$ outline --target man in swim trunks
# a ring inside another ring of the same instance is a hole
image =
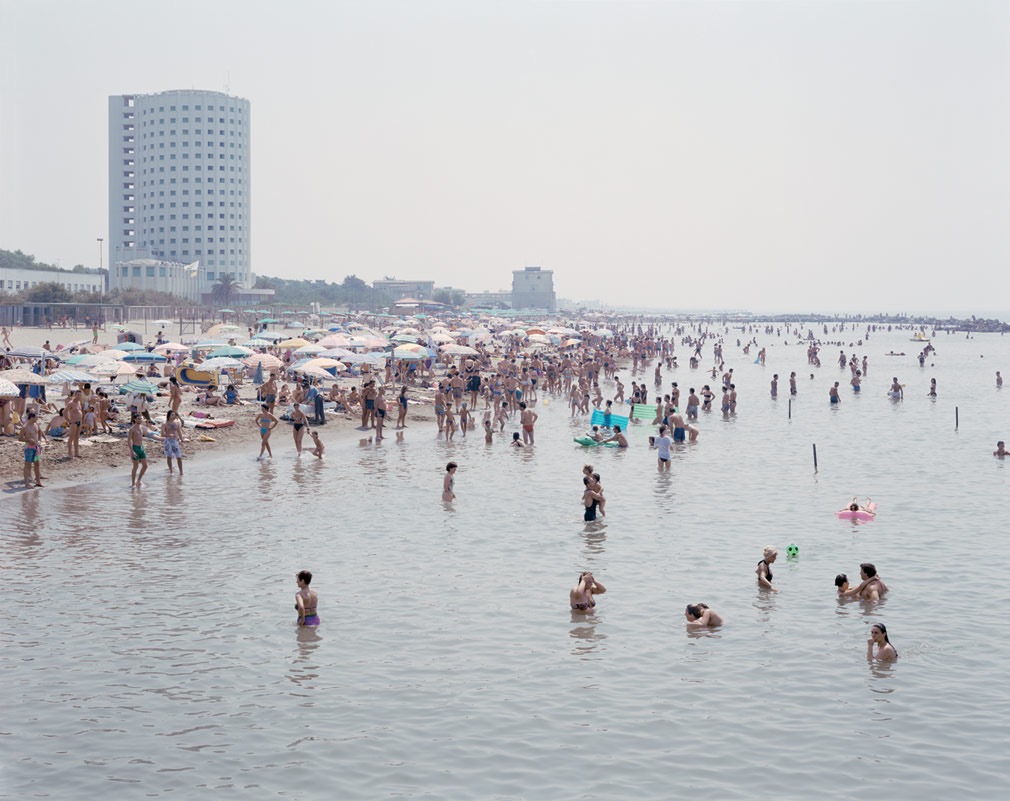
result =
[[[24,443],[24,456],[23,477],[25,488],[32,488],[31,478],[34,469],[34,487],[44,487],[41,483],[41,443],[42,435],[37,422],[36,412],[27,412],[26,420],[21,432],[21,437]]]
[[[163,440],[163,448],[170,475],[173,471],[172,458],[176,459],[180,476],[183,475],[181,440],[181,421],[177,413],[171,409],[167,412],[166,421],[162,424],[161,433]]]
[[[620,448],[628,448],[628,442],[619,425],[614,425],[614,435],[604,442],[616,442]]]
[[[321,622],[317,614],[318,604],[318,594],[309,587],[312,580],[312,572],[303,569],[296,576],[298,591],[295,595],[295,607],[298,614],[297,625],[302,626],[317,626]]]
[[[993,451],[993,456],[1001,459],[1005,458],[1008,454],[1005,448],[1005,442],[1001,440],[997,442],[997,450]]]
[[[131,458],[133,463],[131,475],[131,488],[142,487],[142,479],[148,468],[147,456],[143,444],[143,438],[147,430],[141,422],[141,417],[138,413],[134,413],[131,418],[132,425],[128,433],[128,443],[131,453]]]
[[[524,444],[534,444],[534,425],[538,419],[538,415],[527,407],[526,402],[520,402],[519,406],[521,411],[520,419],[522,427],[522,435]]]
[[[263,402],[267,407],[267,411],[271,414],[273,413],[277,397],[277,380],[276,375],[271,373],[268,381],[263,384],[261,391],[261,395]]]

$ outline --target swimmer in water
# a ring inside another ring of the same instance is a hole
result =
[[[997,442],[997,450],[993,451],[993,456],[1001,459],[1005,458],[1008,454],[1005,448],[1005,442],[1001,440]]]
[[[724,620],[719,614],[712,610],[705,603],[688,604],[685,611],[686,624],[688,628],[718,627],[724,624]]]
[[[881,623],[874,623],[870,631],[870,636],[867,641],[867,659],[881,661],[893,661],[897,659],[898,655],[896,650],[890,642],[887,634],[887,630],[885,625]],[[875,644],[877,649],[874,655],[874,648]]]
[[[865,505],[860,505],[857,501],[855,495],[849,505],[844,509],[839,511],[846,512],[863,512],[875,517],[875,512],[870,508],[871,500],[868,496]]]
[[[877,574],[875,566],[871,563],[862,563],[860,567],[861,583],[856,587],[839,594],[845,597],[856,597],[860,599],[875,602],[879,601],[882,595],[887,592],[888,588]]]
[[[606,589],[603,585],[595,580],[591,572],[586,571],[580,574],[576,585],[570,591],[570,606],[572,611],[576,613],[591,613],[596,605],[593,595],[606,593]]]
[[[840,596],[844,596],[849,587],[848,579],[846,574],[843,573],[836,575],[834,582],[837,589],[837,594]]]
[[[615,425],[614,430],[614,435],[604,442],[616,442],[620,448],[628,448],[628,442],[619,425]]]
[[[295,595],[295,608],[298,613],[298,618],[297,622],[299,626],[317,626],[320,622],[317,612],[318,604],[318,594],[309,587],[312,580],[312,572],[303,569],[296,576],[298,591]]]
[[[777,549],[772,546],[766,546],[763,550],[763,559],[760,560],[755,571],[758,577],[758,584],[763,589],[771,590],[773,593],[779,590],[772,585],[773,574],[769,566],[777,560]]]

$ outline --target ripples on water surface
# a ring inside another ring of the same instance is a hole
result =
[[[676,452],[671,476],[657,476],[643,431],[633,431],[631,451],[585,451],[568,442],[584,425],[571,423],[561,400],[542,406],[535,453],[472,441],[435,444],[432,425],[411,425],[402,444],[391,438],[380,448],[331,443],[326,463],[294,459],[287,436],[279,436],[276,461],[258,465],[250,453],[191,463],[183,482],[157,476],[141,493],[130,493],[121,477],[76,488],[3,497],[1,798],[493,798],[497,799],[852,798],[870,793],[917,799],[1004,798],[1008,759],[1007,468],[989,456],[997,438],[1007,438],[1008,394],[995,392],[993,374],[1010,350],[1001,337],[937,338],[936,368],[920,371],[905,335],[874,338],[864,395],[828,408],[828,380],[847,380],[828,358],[812,383],[802,347],[770,346],[768,367],[734,361],[741,401],[737,419],[702,416],[700,442]],[[832,580],[837,571],[856,576],[861,560],[875,561],[892,591],[877,609],[836,601]],[[293,625],[294,572],[306,566],[315,572],[323,626],[298,632]],[[581,465],[590,458],[603,475],[610,515],[588,529],[580,520]],[[567,589],[586,567],[609,587],[594,616],[576,619],[567,610]],[[863,659],[868,626],[884,620],[902,657],[895,666],[871,669]],[[701,599],[723,613],[729,624],[714,634],[686,634],[681,609]],[[831,513],[858,492],[880,501],[879,518],[866,526],[837,521]],[[752,573],[764,544],[778,545],[777,596],[758,593]],[[449,458],[460,462],[454,509],[439,502],[442,470]],[[894,372],[907,384],[905,402],[892,405],[883,393]],[[701,387],[703,374],[682,369],[664,379]],[[802,376],[788,421],[788,372]],[[780,400],[768,399],[768,380],[780,373]],[[926,399],[929,376],[938,377],[940,399]],[[784,558],[790,541],[801,547],[798,560]],[[820,472],[812,473],[813,442],[817,442]],[[908,358],[884,358],[892,346]]]

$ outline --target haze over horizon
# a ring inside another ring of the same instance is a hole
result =
[[[192,88],[226,91],[252,102],[252,267],[257,274],[338,281],[344,277],[426,279],[471,291],[509,289],[512,271],[531,264],[554,270],[558,297],[653,308],[990,314],[1010,305],[1010,96],[1010,4],[989,2],[521,2],[302,2],[286,17],[265,2],[23,2],[0,0],[0,248],[24,250],[43,261],[98,266],[97,237],[107,238],[107,96]]]

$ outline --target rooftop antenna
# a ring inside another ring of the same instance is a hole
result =
[[[225,94],[230,94],[230,69],[228,72],[227,70],[225,89]]]

